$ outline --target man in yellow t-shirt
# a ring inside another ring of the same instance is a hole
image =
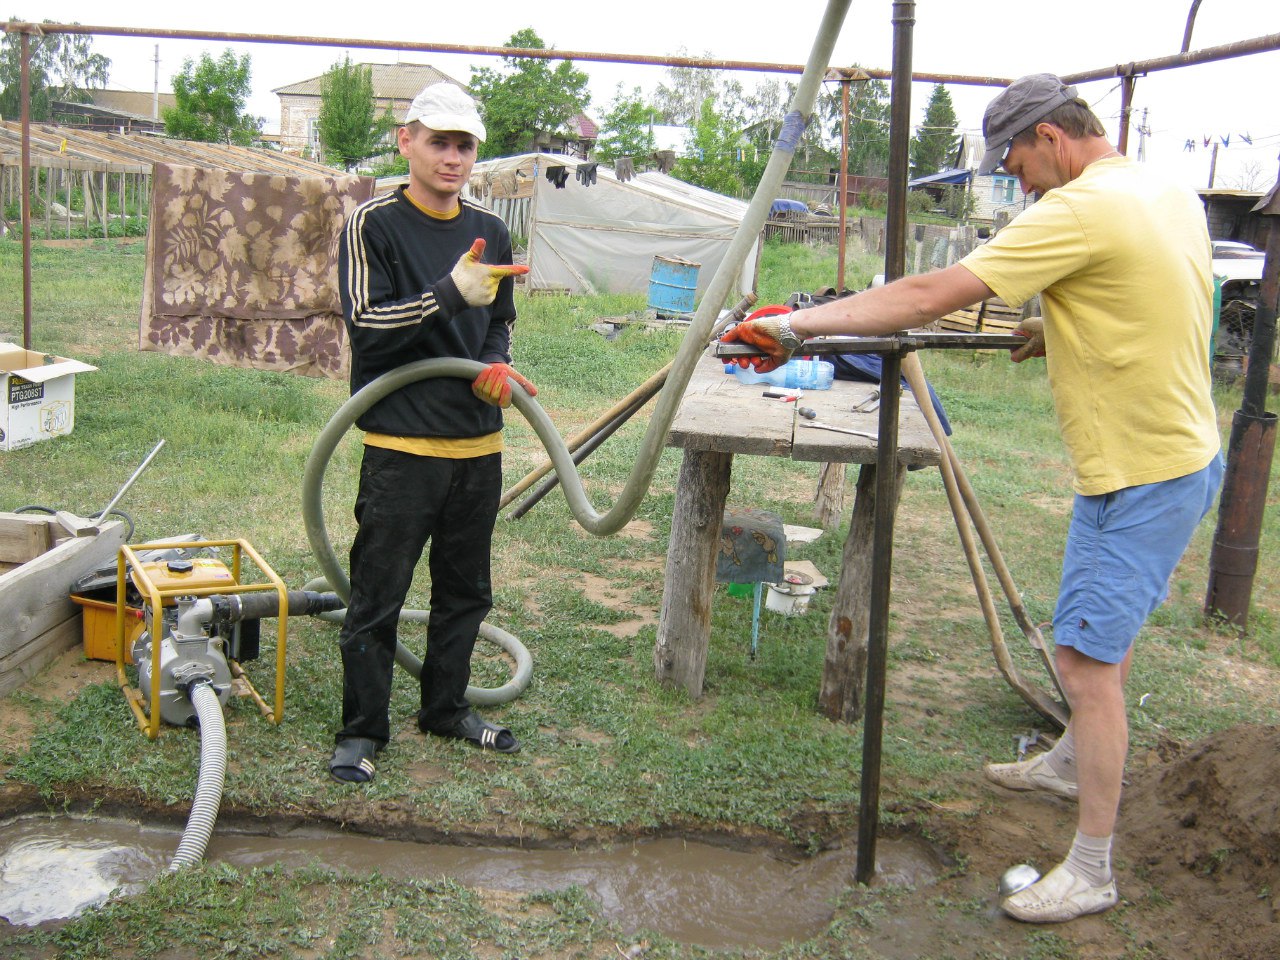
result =
[[[978,172],[986,175],[1001,166],[1019,179],[1023,192],[1041,197],[989,242],[950,268],[910,277],[817,307],[739,324],[722,339],[753,344],[766,355],[750,362],[764,372],[786,361],[795,342],[820,335],[881,335],[909,329],[996,295],[1015,306],[1040,293],[1045,317],[1024,321],[1018,329],[1029,341],[1011,354],[1015,362],[1044,355],[1061,432],[1073,462],[1076,494],[1054,621],[1055,660],[1072,712],[1068,726],[1052,751],[1019,763],[988,764],[984,775],[1007,789],[1048,792],[1079,802],[1076,836],[1064,861],[1035,883],[1000,904],[1012,917],[1029,922],[1059,922],[1108,909],[1119,900],[1109,857],[1129,740],[1123,690],[1139,628],[1166,596],[1169,577],[1220,487],[1224,465],[1210,389],[1211,277],[1210,248],[1203,209],[1192,191],[1158,179],[1114,150],[1089,106],[1053,74],[1021,77],[992,101],[983,117],[986,154]]]

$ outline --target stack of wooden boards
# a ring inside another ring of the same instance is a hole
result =
[[[115,560],[120,546],[126,541],[126,524],[117,520],[98,524],[68,514],[20,513],[0,513],[0,697],[8,693],[82,638],[81,610],[69,597],[75,583],[83,576]]]
[[[1027,307],[1031,306],[1035,300],[1020,308],[1011,307],[998,297],[993,297],[968,308],[960,310],[942,317],[938,322],[938,330],[943,331],[954,331],[968,333],[999,333],[1006,334],[1012,332],[1023,317],[1038,315],[1038,310],[1028,311]]]

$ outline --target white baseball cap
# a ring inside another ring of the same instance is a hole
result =
[[[404,119],[405,125],[416,120],[429,129],[440,131],[462,131],[474,135],[482,143],[486,138],[486,131],[473,98],[453,83],[439,82],[426,86],[413,100]]]

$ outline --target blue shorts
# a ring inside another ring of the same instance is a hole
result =
[[[1102,495],[1075,497],[1065,553],[1060,591],[1053,621],[1053,641],[1107,664],[1122,662],[1145,620],[1167,597],[1169,580],[1197,526],[1214,503],[1225,469],[1220,454],[1202,470],[1179,478],[1130,487]]]

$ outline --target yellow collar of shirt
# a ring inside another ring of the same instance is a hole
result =
[[[404,191],[404,195],[414,207],[426,215],[438,220],[450,220],[455,218],[460,212],[460,202],[455,201],[455,206],[451,211],[445,212],[438,211],[427,207],[414,198],[406,186]]]

